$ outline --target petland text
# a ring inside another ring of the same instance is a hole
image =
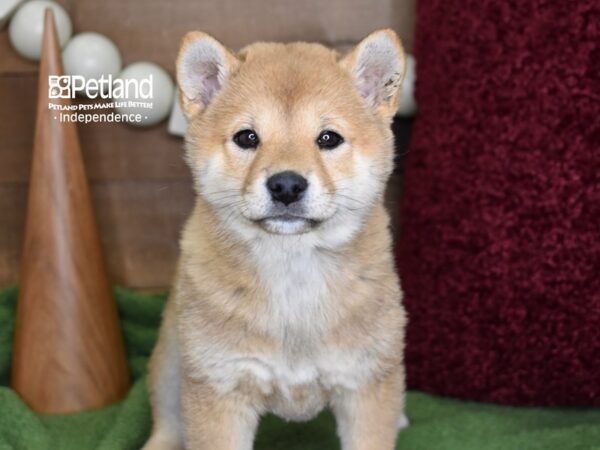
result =
[[[153,99],[153,76],[151,73],[148,77],[141,79],[127,79],[113,78],[112,74],[107,76],[103,75],[98,79],[93,78],[87,79],[80,75],[68,75],[62,76],[50,75],[48,81],[49,88],[48,95],[49,99],[69,98],[73,99],[78,95],[84,95],[92,99],[100,98],[103,99],[128,99],[132,98],[141,99]]]

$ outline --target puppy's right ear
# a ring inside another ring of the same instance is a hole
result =
[[[178,54],[176,66],[177,78],[180,90],[180,100],[182,109],[188,120],[206,108],[222,88],[228,76],[239,66],[240,62],[233,53],[212,37],[202,32],[189,32],[184,37]]]

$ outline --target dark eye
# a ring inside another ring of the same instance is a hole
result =
[[[325,130],[318,136],[317,143],[320,149],[327,150],[335,148],[345,141],[344,140],[343,137],[336,133],[330,130]]]
[[[255,149],[259,145],[260,141],[259,137],[255,131],[250,129],[246,129],[238,132],[233,136],[233,141],[240,147],[244,149]]]

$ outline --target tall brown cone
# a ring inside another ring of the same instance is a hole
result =
[[[20,290],[17,312],[11,384],[30,407],[39,413],[66,413],[96,408],[121,399],[128,389],[129,378],[116,307],[105,269],[75,124],[71,122],[60,123],[59,112],[49,110],[48,75],[63,75],[61,54],[51,10],[46,10],[42,55],[39,74],[37,115],[20,282]],[[55,99],[53,103],[70,105],[70,99]]]

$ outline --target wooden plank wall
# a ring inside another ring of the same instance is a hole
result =
[[[173,74],[174,54],[185,31],[200,29],[211,33],[233,49],[257,40],[300,40],[319,41],[336,46],[348,46],[376,28],[391,27],[399,31],[408,49],[412,48],[414,0],[336,0],[325,2],[318,0],[222,0],[215,2],[192,0],[103,0],[59,0],[71,15],[75,32],[96,31],[109,36],[121,49],[125,64],[141,60],[155,61]],[[163,289],[170,284],[177,255],[177,241],[180,228],[192,205],[193,193],[189,172],[182,160],[182,140],[169,135],[164,122],[151,128],[139,129],[121,124],[91,124],[79,126],[79,133],[111,280],[118,284],[149,291]],[[0,287],[18,281],[18,269],[24,221],[36,102],[37,65],[20,57],[11,47],[5,29],[0,32]],[[390,202],[394,203],[399,191],[397,180],[392,183]]]

